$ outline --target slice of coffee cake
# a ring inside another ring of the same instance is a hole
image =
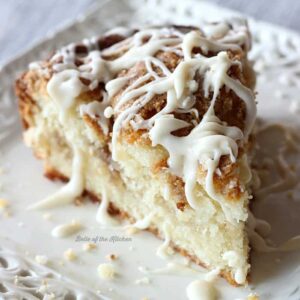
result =
[[[150,230],[162,238],[169,240],[172,247],[208,269],[215,269],[232,284],[246,284],[249,267],[248,259],[249,247],[245,226],[248,216],[250,193],[251,172],[249,167],[250,135],[256,117],[256,107],[253,90],[255,77],[246,56],[251,43],[246,22],[237,19],[220,23],[206,24],[200,28],[179,26],[153,27],[136,30],[118,28],[97,39],[86,40],[78,44],[72,44],[58,51],[49,60],[31,64],[29,70],[18,79],[16,85],[26,144],[32,148],[36,156],[44,160],[46,176],[70,181],[55,194],[35,205],[34,208],[46,208],[71,202],[85,191],[103,202],[96,218],[101,222],[114,223],[105,213],[118,214],[132,221],[147,220]]]

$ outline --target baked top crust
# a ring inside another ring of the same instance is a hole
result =
[[[58,102],[61,110],[60,115],[62,120],[74,110],[79,109],[86,122],[97,130],[99,137],[104,143],[111,144],[112,159],[117,162],[117,140],[124,139],[129,143],[137,143],[151,147],[159,147],[164,154],[159,164],[160,168],[168,168],[185,183],[185,196],[190,206],[195,207],[192,190],[196,182],[200,183],[211,197],[219,202],[223,208],[229,210],[221,203],[228,201],[244,201],[249,196],[246,189],[249,179],[241,182],[241,162],[249,148],[249,136],[254,123],[256,110],[253,89],[256,79],[246,56],[250,46],[250,36],[245,22],[237,19],[221,23],[207,24],[201,28],[180,26],[154,27],[139,30],[119,29],[109,32],[99,39],[84,40],[82,43],[72,44],[58,51],[46,61],[32,64],[31,73],[39,74],[26,76],[43,76],[45,92]],[[181,148],[187,148],[183,153]]]

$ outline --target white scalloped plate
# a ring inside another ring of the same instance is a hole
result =
[[[82,250],[82,243],[76,242],[74,236],[63,239],[52,239],[50,232],[55,225],[74,219],[80,220],[85,226],[80,235],[108,237],[115,236],[126,236],[122,230],[106,230],[99,228],[95,220],[96,204],[88,203],[79,207],[71,205],[53,210],[51,220],[45,220],[40,212],[26,211],[26,206],[43,198],[57,189],[60,184],[50,182],[43,177],[41,164],[22,143],[20,124],[12,85],[18,73],[26,69],[29,62],[43,58],[52,50],[67,43],[103,33],[107,29],[122,25],[140,25],[146,23],[170,23],[196,25],[202,20],[214,20],[238,14],[200,1],[185,0],[176,5],[169,1],[123,1],[111,0],[100,6],[94,8],[84,16],[52,35],[3,67],[0,73],[0,144],[1,148],[0,159],[0,197],[10,200],[9,210],[13,214],[9,217],[0,216],[0,241],[2,248],[14,250],[19,254],[0,249],[0,264],[7,264],[12,268],[0,273],[0,283],[8,282],[12,283],[8,289],[11,296],[3,296],[4,290],[0,284],[0,299],[21,299],[20,293],[27,299],[38,299],[35,292],[43,279],[47,277],[49,282],[48,294],[55,290],[56,294],[55,299],[140,299],[144,297],[151,299],[186,299],[185,288],[196,277],[189,275],[150,275],[151,283],[147,285],[136,285],[135,280],[146,276],[138,270],[139,266],[154,268],[165,266],[166,262],[156,257],[155,252],[161,242],[148,233],[141,233],[130,237],[132,241],[114,242],[99,242],[96,250],[87,253]],[[294,33],[275,26],[250,20],[250,27],[254,36],[254,45],[250,57],[256,60],[255,68],[259,71],[257,88],[259,117],[267,123],[276,122],[299,129],[300,103],[299,95],[300,83],[300,37]],[[220,299],[244,299],[252,290],[261,295],[261,299],[300,300],[300,251],[286,254],[280,253],[265,254],[254,253],[252,260],[253,264],[252,283],[248,288],[232,288],[221,279],[216,284],[220,293]],[[292,189],[273,195],[268,195],[265,200],[255,206],[256,214],[267,219],[272,225],[273,230],[270,238],[276,242],[280,242],[300,232],[300,203],[299,188],[295,185]],[[115,281],[104,281],[99,278],[96,270],[99,263],[106,262],[105,256],[111,253],[117,254],[120,258],[114,263],[119,274]],[[276,137],[262,134],[257,140],[261,148],[259,154],[274,160],[279,147],[280,131]],[[77,260],[62,264],[64,251],[72,247],[78,256]],[[37,253],[46,255],[49,260],[46,268],[36,264],[33,259]],[[291,155],[296,172],[299,176],[299,153],[294,151]],[[19,274],[19,283],[14,284],[14,276],[22,269],[28,272]],[[27,289],[18,287],[21,283],[27,283]],[[271,183],[279,178],[270,176]],[[40,292],[40,297],[46,294],[45,290]]]

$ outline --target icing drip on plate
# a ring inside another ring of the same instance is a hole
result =
[[[234,268],[238,270],[234,273],[234,277],[235,281],[239,284],[243,284],[245,282],[249,265],[243,268],[239,267],[243,264],[243,260],[244,258],[239,255],[234,251],[228,251],[223,254],[223,259],[228,262],[228,264],[229,266]]]
[[[84,188],[83,167],[84,166],[83,161],[84,160],[82,151],[76,146],[73,144],[74,154],[72,169],[72,175],[70,181],[54,194],[47,197],[41,201],[37,203],[30,206],[29,209],[47,209],[67,204],[73,202],[75,198],[80,196],[83,192]]]
[[[255,218],[252,213],[249,213],[247,228],[248,233],[251,245],[253,249],[259,252],[285,252],[300,251],[300,235],[297,235],[289,239],[276,247],[273,245],[269,245],[265,239],[268,234],[264,235],[263,233],[271,229],[270,225],[266,221]]]
[[[170,244],[171,238],[169,232],[169,223],[164,223],[164,227],[163,228],[164,232],[164,236],[165,240],[164,240],[163,244],[160,245],[157,250],[156,254],[161,258],[166,259],[168,257],[170,249]]]
[[[111,217],[108,212],[109,201],[106,190],[104,189],[102,192],[102,197],[100,205],[97,212],[96,218],[97,222],[104,226],[114,226],[118,225],[118,224],[117,220]]]
[[[256,137],[259,147],[255,159],[256,170],[259,177],[259,183],[256,187],[254,193],[255,197],[254,212],[256,205],[265,205],[269,200],[270,208],[279,204],[274,203],[278,197],[279,201],[285,206],[290,204],[291,199],[285,196],[284,193],[288,194],[296,189],[299,175],[297,163],[299,159],[300,147],[298,146],[299,136],[292,127],[276,123],[265,124],[263,121],[262,125],[258,123],[258,127],[256,131]],[[297,231],[287,235],[275,244],[269,240],[271,232],[271,225],[264,220],[258,219],[250,212],[247,223],[248,236],[253,249],[258,252],[287,252],[300,250],[300,235]],[[262,218],[267,218],[273,225],[273,221],[277,217],[272,215],[272,219],[265,216]],[[272,231],[276,232],[276,226],[274,222],[275,227]],[[295,208],[288,208],[292,210]]]
[[[216,300],[217,298],[217,292],[212,283],[201,280],[196,280],[192,282],[191,282],[186,289],[186,293],[189,300]]]
[[[75,220],[72,220],[72,222],[64,224],[58,225],[52,229],[51,234],[53,237],[59,238],[62,238],[67,237],[76,233],[82,229],[83,227],[81,223]]]

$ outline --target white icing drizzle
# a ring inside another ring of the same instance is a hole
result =
[[[84,104],[79,107],[80,115],[82,116],[86,114],[96,120],[100,126],[104,134],[107,135],[109,132],[109,121],[106,115],[105,116],[105,111],[108,107],[107,97],[106,93],[103,93],[103,97],[106,98],[102,102],[94,101],[87,104]]]
[[[105,108],[104,112],[104,116],[107,118],[111,118],[113,116],[114,112],[112,107],[110,106],[109,106]]]
[[[264,158],[267,154],[267,170],[276,174],[274,182],[262,187],[255,192],[255,196],[257,200],[262,201],[266,200],[266,198],[276,194],[288,191],[294,188],[298,183],[298,179],[296,171],[290,167],[286,159],[290,153],[299,153],[300,149],[297,143],[299,138],[292,128],[290,128],[276,123],[272,124],[263,125],[257,130],[257,139],[263,139],[267,136],[280,141],[278,145],[272,147],[272,156],[265,151],[263,153]],[[249,238],[253,249],[259,252],[287,252],[300,250],[300,235],[297,235],[289,239],[277,246],[272,245],[264,238],[268,237],[271,231],[271,225],[266,221],[256,218],[250,211],[247,223],[247,229]],[[265,142],[266,144],[262,144],[262,148],[269,142],[268,138]],[[287,200],[283,198],[282,201]]]
[[[54,237],[58,238],[62,238],[67,237],[76,233],[80,231],[83,227],[81,223],[75,220],[72,220],[72,222],[64,224],[59,225],[53,228],[52,232],[51,230],[51,235]]]
[[[188,285],[186,289],[186,294],[188,299],[191,300],[215,300],[218,298],[217,291],[212,283],[204,281],[205,280],[195,280]]]
[[[286,161],[285,161],[283,152],[281,152],[276,159],[276,163],[277,163],[279,169],[281,170],[282,176],[281,180],[278,181],[257,191],[255,194],[258,199],[261,200],[265,199],[268,195],[288,190],[296,186],[299,182],[297,174],[288,166]]]
[[[271,226],[265,220],[256,219],[252,213],[249,213],[249,216],[247,226],[248,235],[250,240],[251,245],[253,249],[259,252],[281,252],[300,251],[300,235],[297,235],[280,244],[279,246],[268,245],[267,240],[266,242],[264,234],[271,230]],[[260,232],[263,231],[263,234]]]
[[[158,248],[156,252],[156,253],[160,258],[164,258],[164,259],[168,257],[169,255],[170,245],[171,239],[169,231],[169,227],[170,227],[169,223],[165,222],[163,225],[164,241]]]
[[[115,79],[114,79],[110,81],[106,84],[105,88],[107,92],[109,97],[112,97],[116,95],[118,91],[119,91],[127,84],[128,80],[128,78],[126,77],[120,77]]]
[[[56,73],[54,77],[53,75],[47,85],[47,90],[49,95],[55,102],[58,108],[60,122],[64,123],[75,104],[75,99],[82,91],[84,87],[82,83],[79,78],[80,74],[77,70],[74,70],[63,70],[62,72]]]
[[[141,266],[138,268],[140,272],[149,276],[154,275],[163,275],[186,276],[196,278],[198,279],[195,281],[201,281],[204,286],[209,286],[213,289],[213,284],[219,274],[220,270],[216,269],[209,271],[202,269],[198,269],[200,268],[195,269],[190,266],[188,261],[184,262],[180,262],[175,260],[169,262],[163,267],[154,269],[150,269],[146,267]],[[196,298],[199,299],[203,300],[201,298]]]
[[[286,191],[296,186],[299,182],[299,180],[296,173],[292,171],[290,167],[288,165],[283,156],[283,153],[280,153],[277,158],[276,161],[277,165],[278,165],[282,172],[282,179],[276,182],[269,186],[264,187],[260,190],[256,192],[256,196],[260,199],[264,200],[266,196],[272,194],[279,192]]]
[[[206,274],[205,275],[205,281],[210,282],[211,282],[215,281],[218,277],[220,273],[221,269],[220,271],[220,268],[216,268],[214,269],[213,269]]]
[[[123,227],[125,230],[129,228],[134,228],[142,230],[148,229],[154,216],[154,213],[150,213],[150,214],[132,224],[127,225]]]
[[[107,31],[105,35],[111,35],[116,34],[121,36],[128,37],[133,33],[133,29],[131,29],[126,27],[118,26],[120,27],[116,27],[108,31]]]
[[[159,268],[154,269],[150,269],[141,266],[137,269],[141,272],[148,275],[175,275],[188,276],[192,276],[203,275],[203,273],[188,266],[177,262],[171,261],[166,264],[166,266]]]
[[[299,251],[300,249],[300,235],[296,235],[298,236],[295,236],[283,243],[278,247],[278,250],[282,252]]]
[[[108,211],[109,201],[106,190],[104,189],[103,188],[101,202],[98,209],[96,216],[96,221],[102,225],[105,226],[116,226],[118,225],[118,221],[109,215]]]
[[[227,260],[228,265],[233,268],[236,269],[234,276],[235,281],[239,284],[243,284],[245,282],[248,270],[250,266],[251,265],[248,265],[244,266],[244,257],[240,255],[235,251],[228,251],[223,254],[223,258],[226,262]],[[239,267],[242,266],[244,267]]]
[[[147,277],[142,277],[144,278],[136,279],[134,283],[138,285],[147,285],[151,283],[151,280]]]
[[[78,95],[87,89],[95,89],[100,82],[105,84],[106,90],[103,94],[103,101],[98,103],[93,102],[80,107],[81,114],[88,113],[92,118],[98,117],[100,125],[104,132],[108,134],[107,117],[115,116],[112,134],[112,159],[118,161],[117,139],[121,128],[129,122],[134,129],[147,128],[153,145],[162,145],[169,151],[168,163],[171,171],[185,180],[185,193],[190,206],[197,210],[197,205],[194,193],[194,189],[198,181],[197,172],[200,163],[207,172],[205,183],[206,191],[223,209],[227,219],[231,222],[246,220],[247,216],[246,212],[232,215],[230,201],[223,201],[225,197],[214,190],[213,175],[218,166],[221,156],[229,156],[232,162],[236,161],[238,154],[238,147],[237,142],[241,143],[247,139],[254,123],[256,112],[256,107],[253,93],[239,81],[230,77],[227,72],[233,65],[242,68],[242,64],[236,60],[230,59],[226,51],[230,49],[236,52],[242,52],[241,46],[245,44],[247,49],[248,31],[243,21],[235,21],[232,28],[226,24],[213,27],[213,36],[219,38],[214,40],[207,39],[200,30],[193,30],[185,34],[174,28],[147,28],[138,32],[125,40],[102,51],[95,50],[95,40],[84,42],[88,49],[92,49],[85,57],[81,57],[82,63],[78,68],[76,64],[76,46],[72,44],[57,52],[52,59],[55,71],[48,84],[47,89],[50,96],[55,102],[59,110],[61,124],[64,124],[69,114],[73,112]],[[239,128],[228,126],[216,117],[213,109],[220,90],[224,86],[235,93],[245,103],[246,111],[245,127],[244,134]],[[194,78],[197,73],[203,78],[203,88],[206,98],[213,94],[209,109],[198,124],[194,121],[195,128],[186,137],[175,137],[171,131],[189,126],[189,123],[176,119],[173,114],[175,112],[188,113],[192,111],[197,113],[193,106],[196,100],[193,94],[198,88],[198,84]],[[118,93],[127,83],[130,77],[116,77],[120,71],[130,68],[140,61],[144,63],[147,73],[129,85],[121,94],[113,110],[108,109],[111,98]],[[136,113],[157,94],[167,94],[167,104],[161,111],[148,120],[144,120]],[[181,57],[177,66],[173,72],[160,60],[154,56],[161,50],[174,52]],[[119,53],[116,59],[105,59],[108,55]],[[195,47],[201,48],[201,53],[196,54],[192,53]],[[81,78],[89,80],[89,87],[82,83]],[[154,70],[154,66],[161,70],[160,75]],[[206,56],[210,51],[216,54]],[[78,195],[79,189],[72,194]],[[243,203],[238,203],[241,207],[243,210]],[[60,201],[56,195],[56,203]]]
[[[291,151],[300,151],[300,147],[298,145],[299,137],[294,133],[292,129],[283,126],[278,124],[270,124],[265,126],[264,126],[258,130],[257,135],[264,134],[271,134],[274,129],[277,134],[282,134],[282,136],[278,136],[276,137],[284,140],[281,147],[278,150],[277,156],[272,159],[272,163],[275,162],[277,171],[280,175],[280,179],[273,183],[269,185],[263,187],[255,192],[255,197],[261,201],[265,200],[267,196],[280,192],[286,191],[291,189],[295,187],[299,182],[298,177],[296,173],[288,164],[285,158],[289,153]]]
[[[38,264],[42,265],[46,265],[47,264],[49,259],[48,258],[47,256],[43,255],[37,255],[35,256],[35,260]]]
[[[162,144],[171,154],[168,162],[170,167],[177,174],[183,176],[185,183],[185,193],[191,207],[197,210],[197,205],[195,197],[193,193],[196,184],[197,168],[197,162],[201,163],[207,168],[208,172],[205,185],[208,193],[213,199],[217,200],[222,207],[228,219],[232,221],[230,209],[230,205],[226,202],[222,201],[222,197],[215,192],[213,185],[213,177],[214,171],[217,167],[220,159],[225,153],[229,155],[234,163],[236,158],[238,149],[235,140],[241,138],[241,131],[235,127],[224,127],[221,123],[215,116],[206,114],[200,124],[192,130],[188,136],[179,138],[171,135],[169,137],[166,135],[173,131],[186,126],[186,122],[175,119],[172,115],[167,115],[157,120],[150,132],[151,139],[158,144]],[[227,137],[220,135],[227,130]]]
[[[75,198],[81,195],[84,189],[83,167],[84,165],[83,161],[84,159],[82,151],[77,147],[73,144],[74,155],[72,169],[72,175],[70,181],[54,194],[35,204],[31,205],[28,209],[46,209],[55,207],[59,206],[73,202]]]

